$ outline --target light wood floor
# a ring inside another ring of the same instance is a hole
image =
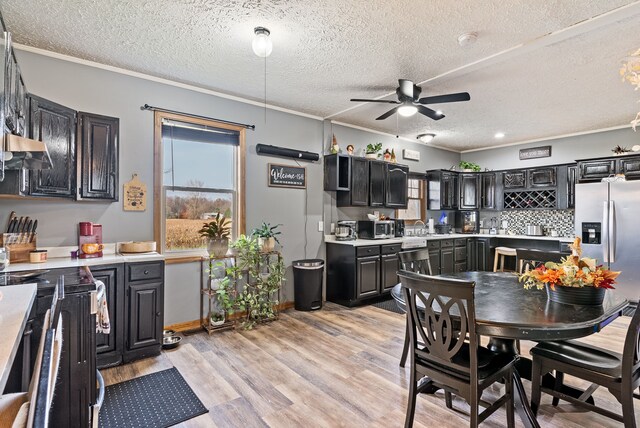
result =
[[[240,330],[223,332],[209,336],[205,333],[185,337],[179,349],[164,352],[157,357],[102,371],[107,385],[175,366],[208,409],[208,413],[178,425],[184,427],[360,427],[403,427],[406,406],[408,370],[398,367],[404,332],[404,317],[372,306],[352,309],[328,303],[321,311],[308,313],[290,310],[281,314],[279,321],[257,327],[253,332]],[[551,407],[551,398],[544,395],[538,418],[542,427],[614,427],[622,425],[594,413],[582,411],[569,404],[561,403],[557,408]],[[416,412],[416,427],[457,427],[469,425],[465,414],[445,409],[443,394],[419,396]],[[622,317],[585,341],[620,352],[630,317]],[[621,411],[617,401],[604,390],[599,390],[595,394],[597,404]],[[482,426],[493,427],[505,426],[505,411],[501,410],[489,418]],[[497,386],[486,391],[483,398],[490,400],[500,392]],[[523,352],[527,355],[532,343],[523,342]],[[458,399],[453,406],[464,410],[465,403]],[[636,401],[636,415],[640,415],[640,400]],[[579,380],[568,378],[569,383],[583,385]],[[529,393],[530,384],[525,380],[525,387]]]

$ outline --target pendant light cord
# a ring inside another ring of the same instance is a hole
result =
[[[266,126],[267,120],[267,56],[265,56],[264,59],[264,120]]]

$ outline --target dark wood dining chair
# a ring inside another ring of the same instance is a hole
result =
[[[410,385],[405,428],[412,427],[414,418],[417,394],[429,385],[444,389],[446,406],[452,410],[452,394],[460,396],[470,404],[470,426],[475,427],[502,406],[506,406],[508,428],[514,427],[513,366],[518,357],[503,353],[497,353],[479,345],[479,337],[476,332],[474,289],[474,282],[430,276],[406,271],[399,271],[408,314],[411,360]],[[487,403],[481,400],[482,391],[501,379],[505,384],[505,394],[492,403]],[[426,375],[431,382],[423,382],[418,387],[418,382]],[[479,404],[488,407],[479,413]]]
[[[427,275],[433,275],[432,271],[428,249],[422,249],[418,250],[404,251],[398,253],[399,265],[401,270],[404,270]],[[409,333],[408,320],[406,325],[403,349],[400,361],[400,367],[405,367],[409,349]],[[397,299],[396,301],[400,309],[406,312],[406,307],[403,303],[402,306]]]
[[[564,257],[570,256],[570,253],[566,252],[550,251],[527,249],[516,249],[516,261],[518,268],[518,272],[521,274],[531,269],[535,269],[538,265],[550,262],[560,263]]]
[[[636,310],[628,329],[625,340],[622,355],[611,351],[576,341],[541,342],[529,351],[533,357],[531,407],[534,413],[538,411],[542,391],[554,397],[554,405],[557,404],[556,399],[561,399],[624,423],[625,428],[636,427],[633,399],[640,396],[633,391],[640,386],[640,311]],[[599,386],[606,387],[622,405],[622,416],[585,401]],[[559,392],[563,383],[564,373],[589,381],[593,384],[581,398],[575,398]],[[542,376],[554,370],[558,381],[553,389],[541,386]]]

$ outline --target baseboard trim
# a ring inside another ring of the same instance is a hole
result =
[[[164,327],[165,330],[173,330],[177,332],[189,331],[190,330],[195,330],[201,327],[201,321],[197,319],[195,320],[182,322],[169,325]],[[282,311],[293,308],[295,303],[292,301],[288,301],[277,305],[277,310]],[[235,313],[228,318],[231,320],[235,320],[240,319],[246,315],[246,312],[239,312]]]

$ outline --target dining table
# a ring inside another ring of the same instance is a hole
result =
[[[550,341],[574,339],[585,337],[600,331],[615,319],[623,314],[624,308],[629,305],[628,300],[613,290],[606,291],[602,305],[592,306],[557,303],[549,300],[544,289],[525,289],[514,272],[478,272],[474,271],[439,275],[440,277],[451,278],[475,282],[474,288],[476,331],[479,336],[489,336],[488,348],[494,351],[519,355],[517,340]],[[523,386],[522,379],[531,379],[531,360],[521,354],[514,369],[514,401],[517,412],[525,427],[539,427]],[[391,295],[402,309],[406,310],[401,284],[397,284],[391,291]],[[562,391],[578,398],[583,395],[584,391],[565,386]],[[425,378],[420,386],[424,392],[432,393],[439,389],[425,384],[429,379]],[[543,380],[543,384],[552,388],[555,382],[552,375],[547,374]],[[418,311],[423,303],[417,298]]]

